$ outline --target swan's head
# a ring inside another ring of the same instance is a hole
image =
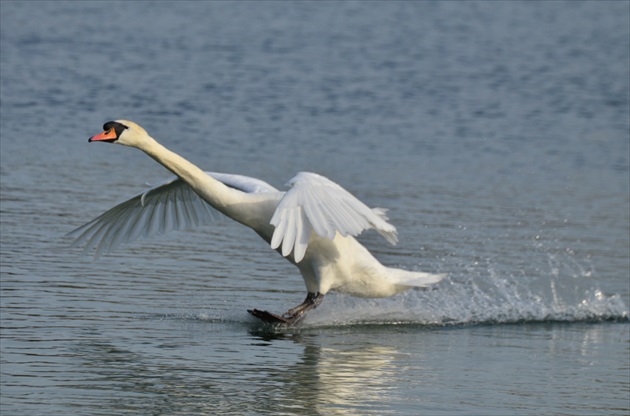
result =
[[[120,144],[133,147],[142,147],[143,143],[151,139],[147,132],[140,126],[133,122],[125,120],[116,120],[105,123],[103,127],[104,131],[97,135],[90,137],[88,141],[90,142],[97,141]]]

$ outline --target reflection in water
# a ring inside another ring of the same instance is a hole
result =
[[[378,408],[379,404],[388,403],[388,389],[392,387],[391,376],[394,372],[395,368],[392,363],[396,351],[390,347],[383,347],[373,346],[362,348],[354,348],[346,350],[337,350],[329,348],[319,349],[312,347],[314,354],[319,354],[319,363],[317,367],[320,383],[319,410],[327,411],[334,409],[345,414],[363,414],[365,410],[383,410]],[[308,352],[309,347],[305,351],[305,356]]]
[[[354,343],[348,344],[338,344],[333,347],[321,347],[319,338],[294,335],[290,338],[305,348],[298,362],[289,367],[268,373],[268,385],[274,389],[278,402],[270,404],[276,409],[279,403],[287,412],[297,408],[303,410],[307,414],[338,414],[349,415],[386,414],[387,404],[392,403],[391,390],[396,383],[393,379],[396,373],[395,358],[398,352],[395,348],[388,346],[372,345],[358,346]]]
[[[396,374],[399,370],[394,362],[398,352],[395,347],[373,344],[358,346],[356,342],[345,343],[342,338],[335,337],[330,346],[322,347],[322,336],[314,335],[260,333],[257,329],[250,332],[252,343],[248,346],[241,345],[225,357],[223,362],[216,361],[216,352],[209,352],[209,357],[200,356],[193,360],[175,356],[169,361],[148,351],[136,351],[119,347],[113,342],[102,338],[83,341],[77,345],[75,353],[81,357],[80,373],[91,375],[72,387],[82,396],[76,402],[96,413],[107,396],[107,412],[124,412],[159,415],[236,413],[241,414],[339,414],[348,415],[387,414],[391,409]]]
[[[384,327],[364,326],[323,330],[307,329],[290,333],[274,333],[260,327],[250,328],[248,335],[233,343],[228,332],[213,323],[207,326],[195,325],[195,332],[202,335],[186,344],[165,343],[157,347],[141,343],[107,339],[103,334],[91,333],[70,352],[84,377],[80,380],[58,379],[70,394],[62,404],[76,403],[79,414],[148,414],[157,415],[230,414],[367,415],[400,414],[437,408],[464,409],[481,414],[488,410],[488,401],[502,391],[512,402],[499,404],[504,413],[535,411],[537,404],[530,401],[531,397],[554,396],[558,410],[568,406],[588,412],[614,411],[625,407],[623,390],[628,380],[607,371],[620,356],[603,356],[597,351],[614,337],[619,344],[628,338],[628,326],[620,324],[551,324],[505,325],[429,329],[416,326]],[[450,389],[458,389],[463,381],[469,386],[454,398],[443,394]],[[596,401],[577,386],[591,384],[590,394],[597,393]],[[532,356],[537,357],[525,368],[519,363]],[[405,353],[412,344],[417,347],[413,355]],[[546,383],[527,383],[534,378]],[[627,370],[628,363],[616,363]],[[504,376],[511,373],[509,382]]]

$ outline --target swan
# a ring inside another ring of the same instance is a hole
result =
[[[338,184],[316,173],[300,172],[287,183],[289,190],[283,192],[261,180],[241,175],[205,172],[187,160],[161,145],[136,123],[124,119],[104,123],[102,133],[89,138],[89,142],[115,143],[140,149],[175,175],[171,178],[123,202],[69,233],[74,239],[73,246],[84,246],[84,253],[95,249],[95,257],[111,251],[120,245],[137,239],[206,223],[214,218],[217,211],[253,230],[285,258],[297,267],[305,282],[307,296],[302,303],[280,315],[256,309],[247,310],[250,314],[268,323],[293,325],[301,319],[306,312],[317,307],[328,292],[332,290],[360,297],[388,297],[414,287],[427,287],[441,281],[445,275],[409,271],[384,266],[361,244],[354,238],[365,230],[374,229],[393,245],[397,244],[397,229],[388,222],[385,209],[368,207]]]

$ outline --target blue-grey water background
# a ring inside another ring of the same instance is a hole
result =
[[[629,266],[629,2],[566,2],[0,2],[1,147],[1,415],[105,415],[294,414],[385,415],[628,414],[630,406]],[[300,170],[316,171],[335,180],[370,205],[385,207],[399,231],[400,243],[394,248],[372,232],[360,238],[383,263],[412,270],[447,273],[449,277],[431,290],[412,291],[387,299],[360,299],[332,294],[294,330],[271,331],[245,313],[251,306],[280,312],[302,300],[305,290],[299,273],[249,230],[228,220],[130,245],[97,260],[81,254],[63,235],[110,207],[171,174],[139,151],[119,146],[86,143],[105,121],[118,118],[134,119],[162,143],[205,169],[251,175],[280,186]]]

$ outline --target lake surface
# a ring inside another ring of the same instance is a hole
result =
[[[627,415],[630,410],[630,296],[629,83],[630,15],[628,2],[61,2],[4,2],[0,3],[1,271],[1,415],[262,415],[497,415],[516,414]],[[359,238],[386,265],[449,275],[440,285],[384,299],[361,299],[332,294],[295,329],[270,329],[245,312],[252,307],[281,312],[303,300],[305,289],[298,271],[250,231],[228,220],[131,244],[97,259],[82,254],[64,235],[122,200],[171,175],[136,149],[86,142],[106,121],[120,117],[136,121],[160,142],[205,169],[255,176],[279,188],[298,171],[315,171],[338,182],[369,205],[388,208],[391,222],[398,227],[400,243],[394,248],[373,232]]]

